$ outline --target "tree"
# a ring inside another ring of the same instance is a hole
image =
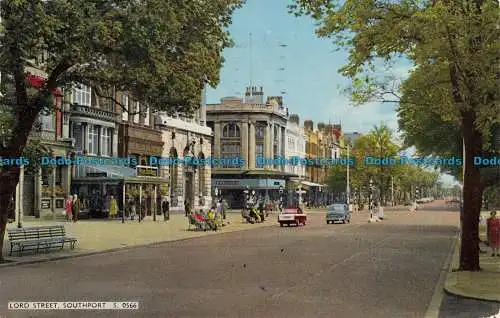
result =
[[[89,85],[102,98],[119,104],[112,92],[113,88],[127,92],[150,108],[169,112],[189,114],[198,107],[204,85],[217,86],[220,69],[223,62],[222,50],[232,44],[226,28],[231,22],[232,12],[244,3],[239,0],[215,0],[185,1],[175,0],[115,1],[81,0],[70,1],[60,0],[47,1],[39,0],[2,0],[1,4],[2,30],[0,37],[0,63],[2,78],[12,83],[1,102],[6,105],[12,116],[11,138],[4,144],[0,145],[0,157],[20,157],[27,144],[28,138],[39,113],[43,111],[52,111],[54,106],[52,92],[57,88],[66,88],[82,84]],[[3,166],[0,173],[0,250],[2,246],[7,219],[6,210],[19,179],[19,167]],[[31,87],[26,79],[34,67],[47,73],[46,81],[39,88]],[[43,63],[35,63],[41,56],[45,57]]]
[[[391,91],[386,81],[375,81],[373,75],[378,60],[392,60],[396,57],[405,56],[413,62],[420,78],[427,79],[426,85],[417,87],[425,92],[439,81],[444,80],[444,91],[447,95],[437,104],[429,105],[429,109],[436,108],[441,115],[456,114],[464,146],[464,178],[463,182],[464,210],[461,236],[460,270],[479,271],[479,236],[478,228],[482,191],[480,170],[473,162],[474,156],[485,155],[485,128],[499,119],[498,87],[500,78],[498,73],[500,28],[498,28],[498,2],[491,0],[449,0],[419,1],[415,0],[387,1],[328,1],[296,0],[297,5],[291,9],[297,14],[307,14],[320,21],[319,36],[335,37],[336,44],[350,48],[349,64],[340,70],[346,76],[352,79],[353,87],[352,99],[359,103],[364,103]]]

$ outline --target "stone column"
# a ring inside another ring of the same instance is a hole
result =
[[[83,144],[82,147],[82,151],[86,153],[88,152],[88,127],[87,123],[82,123],[81,135],[82,134],[83,134],[82,139]]]
[[[241,156],[244,161],[245,159],[245,162],[243,168],[248,168],[249,166],[248,142],[249,133],[248,132],[248,123],[244,122],[240,122],[241,132]]]
[[[249,126],[249,166],[250,170],[255,168],[256,160],[256,150],[255,127],[255,123],[254,121],[250,121]]]
[[[102,126],[98,126],[100,125],[96,126],[97,130],[98,137],[97,150],[97,155],[100,156],[101,156],[102,152],[102,133]]]
[[[55,211],[56,195],[56,168],[58,167],[54,167],[52,170],[51,175],[51,180],[50,184],[51,188],[51,206],[52,218],[55,218],[56,213],[55,215],[56,209]]]
[[[213,130],[214,136],[213,144],[214,150],[214,155],[216,158],[220,158],[221,148],[220,137],[221,139],[221,125],[219,121],[215,121],[217,122],[214,122],[214,132]]]
[[[265,130],[264,143],[264,156],[266,159],[271,157],[272,150],[271,145],[272,147],[272,141],[271,134],[272,136],[271,129],[272,127],[270,122],[267,122]]]
[[[36,217],[40,217],[41,211],[41,199],[42,193],[41,195],[42,187],[41,172],[41,168],[39,168],[34,177],[34,213]]]
[[[69,166],[65,166],[64,171],[65,171],[64,176],[64,190],[67,195],[70,195],[71,187],[71,171],[72,173],[71,165],[67,165]]]
[[[270,136],[270,150],[269,155],[270,153],[270,158],[275,158],[273,157],[277,154],[274,153],[274,141],[275,137],[274,136],[275,124],[273,123],[271,123],[270,128],[271,133]]]

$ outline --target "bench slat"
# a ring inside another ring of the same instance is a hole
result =
[[[77,239],[72,237],[67,237],[64,226],[58,225],[53,225],[49,226],[32,227],[20,228],[13,228],[7,229],[9,240],[11,244],[11,254],[12,252],[12,246],[19,246],[19,252],[24,251],[26,247],[32,247],[38,251],[40,249],[46,249],[59,246],[62,248],[66,242],[70,243],[72,249],[77,241]],[[53,244],[57,244],[57,246],[53,246]]]

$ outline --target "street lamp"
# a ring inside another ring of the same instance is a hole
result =
[[[369,205],[370,215],[370,219],[373,219],[373,206],[372,208],[373,200],[373,180],[370,176],[369,185]]]
[[[281,186],[279,187],[280,201],[280,209],[282,209],[283,199],[283,186]]]

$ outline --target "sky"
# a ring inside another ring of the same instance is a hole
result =
[[[308,17],[297,18],[287,12],[287,5],[291,4],[292,0],[247,0],[246,4],[233,15],[233,23],[229,29],[236,46],[225,50],[224,55],[226,61],[221,73],[221,81],[217,88],[207,90],[207,103],[219,103],[222,97],[243,95],[246,86],[263,86],[265,96],[284,95],[284,103],[289,107],[289,112],[299,114],[301,122],[308,119],[313,120],[315,126],[320,122],[336,124],[341,123],[344,132],[356,132],[365,133],[371,130],[375,125],[386,124],[397,133],[397,125],[396,104],[388,103],[373,103],[355,107],[350,105],[349,98],[342,93],[342,89],[348,86],[349,81],[337,72],[347,61],[348,55],[344,50],[337,51],[331,40],[316,37],[314,21]],[[400,61],[391,72],[406,77],[411,66],[407,61]],[[449,183],[452,179],[446,178],[445,182]]]
[[[223,96],[240,96],[251,82],[255,86],[263,86],[265,96],[284,95],[284,103],[289,107],[290,113],[298,113],[302,122],[307,119],[312,119],[315,125],[319,122],[342,123],[344,132],[366,132],[372,129],[374,125],[385,123],[394,129],[398,128],[394,104],[369,104],[357,107],[350,106],[348,98],[340,91],[350,83],[336,71],[347,62],[347,53],[335,50],[333,43],[327,39],[320,39],[315,34],[314,21],[308,17],[297,18],[287,12],[287,6],[292,0],[247,0],[246,5],[234,14],[233,23],[229,30],[236,45],[223,53],[226,61],[221,74],[221,82],[218,87],[207,91],[207,103],[218,103]],[[407,74],[407,67],[402,66],[395,72]]]

